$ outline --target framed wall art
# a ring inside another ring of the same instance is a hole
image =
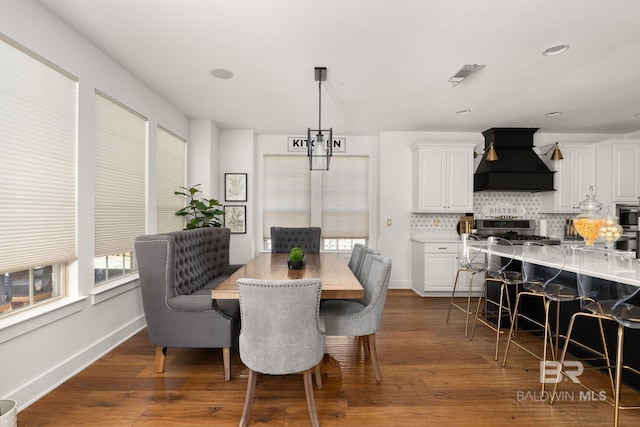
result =
[[[230,202],[247,202],[247,173],[225,173],[225,201]]]
[[[232,234],[246,234],[246,206],[242,205],[224,205],[224,224],[226,228],[229,228]]]

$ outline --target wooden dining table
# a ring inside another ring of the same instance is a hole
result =
[[[341,255],[336,253],[305,254],[305,266],[300,269],[289,269],[288,264],[289,253],[260,253],[211,291],[212,299],[239,299],[239,293],[236,282],[239,278],[263,279],[270,280],[285,280],[319,278],[322,283],[321,299],[359,299],[364,297],[364,289]]]
[[[260,253],[211,291],[212,299],[239,299],[239,291],[235,282],[241,278],[247,278],[273,280],[288,280],[318,278],[322,281],[321,299],[359,299],[364,297],[364,289],[341,255],[336,253],[305,254],[305,263],[302,269],[290,269],[288,265],[289,253]],[[339,362],[333,357],[327,353],[323,359],[321,366],[322,374],[341,374],[341,368]],[[241,377],[247,377],[246,369],[242,371]]]

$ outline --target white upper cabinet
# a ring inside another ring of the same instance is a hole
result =
[[[637,203],[640,196],[640,145],[636,143],[617,142],[613,144],[613,202],[628,202]]]
[[[412,146],[413,152],[413,212],[471,212],[473,208],[473,151],[476,143],[459,143],[445,144],[417,143]]]
[[[541,200],[541,211],[548,213],[579,213],[579,202],[585,199],[590,185],[597,191],[595,180],[595,146],[561,144],[561,149],[564,159],[555,161],[549,161],[548,164],[552,170],[557,171],[554,175],[554,187],[556,191],[542,193]]]

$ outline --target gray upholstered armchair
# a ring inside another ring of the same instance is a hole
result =
[[[255,391],[257,373],[273,375],[282,375],[302,372],[309,415],[312,426],[319,426],[315,403],[313,387],[311,378],[313,369],[323,360],[325,343],[325,330],[319,315],[322,282],[318,279],[306,279],[277,281],[242,278],[237,281],[240,297],[242,328],[239,344],[240,357],[249,370],[249,381],[240,426],[247,426]]]
[[[163,372],[167,348],[223,348],[225,379],[230,381],[230,347],[238,340],[240,314],[238,300],[218,301],[211,299],[211,290],[241,266],[229,264],[230,229],[224,228],[201,228],[154,235],[139,236],[134,243],[138,265],[144,310],[150,339],[156,347],[156,372]]]
[[[321,227],[302,227],[298,228],[292,227],[277,227],[273,226],[270,230],[271,234],[271,247],[272,253],[289,253],[293,247],[300,247],[304,253],[312,253],[316,254],[320,252]]]

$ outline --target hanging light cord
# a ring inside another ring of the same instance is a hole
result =
[[[319,79],[319,118],[318,135],[320,139],[322,136],[321,129],[322,131],[321,122],[321,87],[322,81],[323,80]]]

